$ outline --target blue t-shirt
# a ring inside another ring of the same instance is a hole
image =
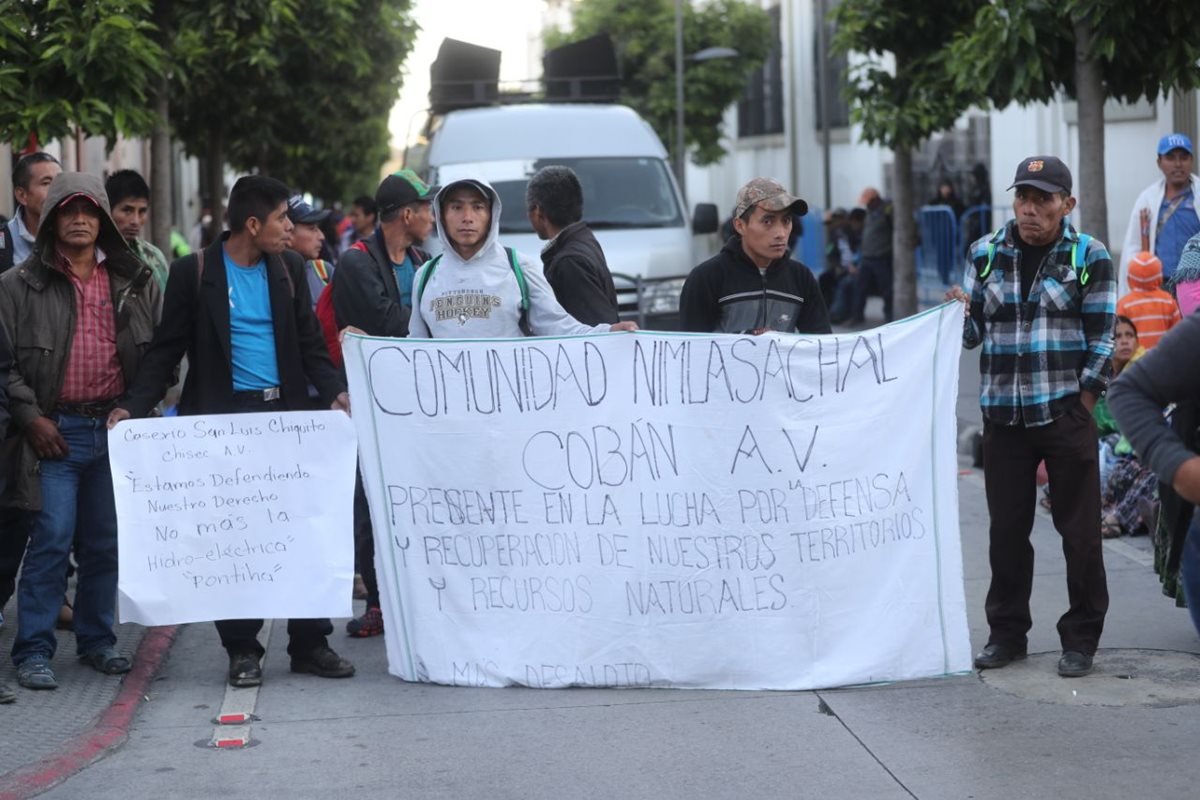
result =
[[[229,291],[233,389],[237,391],[260,390],[278,386],[279,379],[265,258],[249,268],[234,263],[223,249],[224,261]]]
[[[1155,253],[1162,262],[1164,281],[1170,277],[1176,269],[1184,246],[1188,240],[1200,232],[1200,220],[1197,216],[1195,208],[1195,199],[1193,191],[1189,188],[1182,195],[1183,199],[1179,206],[1165,223],[1155,241]],[[1160,221],[1172,203],[1164,198],[1158,214]]]
[[[412,294],[415,272],[415,268],[410,256],[406,253],[404,261],[399,264],[392,262],[392,267],[395,274],[402,305],[412,307]]]

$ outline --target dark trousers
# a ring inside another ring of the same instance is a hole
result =
[[[263,625],[263,619],[240,619],[236,620],[218,620],[214,623],[220,636],[222,644],[230,654],[253,653],[260,657],[264,652],[256,637]],[[318,647],[327,646],[327,637],[333,630],[331,621],[327,618],[311,619],[289,619],[288,624],[289,643],[286,651],[293,656],[306,654]],[[234,402],[234,411],[240,413],[285,411],[286,408],[280,400],[265,401],[258,397],[252,397],[244,393],[237,393]]]
[[[263,619],[243,619],[241,620],[219,620],[214,623],[220,636],[222,644],[230,654],[252,653],[261,658],[264,652],[263,648],[256,638],[264,623]],[[330,619],[289,619],[287,628],[289,636],[288,654],[292,656],[303,656],[317,648],[329,645],[326,636],[332,633],[333,628]]]
[[[1109,602],[1099,526],[1101,504],[1099,482],[1097,434],[1092,416],[1081,404],[1077,404],[1049,425],[1032,427],[985,424],[983,458],[988,509],[990,515],[989,550],[992,578],[985,605],[990,631],[989,642],[1024,650],[1031,624],[1030,601],[1034,568],[1034,552],[1030,540],[1036,505],[1036,472],[1039,461],[1046,460],[1053,522],[1060,535],[1065,559],[1069,608],[1056,625],[1063,649],[1093,654],[1097,648]]]
[[[368,502],[364,491],[361,470],[356,475],[356,480],[353,513],[353,524],[355,548],[355,562],[356,570],[362,577],[367,593],[366,604],[368,608],[380,607],[380,600],[377,576],[374,562],[375,546]]]
[[[16,591],[16,579],[27,545],[29,529],[29,512],[16,508],[0,508],[0,611],[6,605]],[[1,489],[4,481],[0,481]]]
[[[869,257],[863,256],[856,277],[851,315],[853,320],[862,320],[868,295],[877,295],[883,298],[885,320],[889,322],[893,320],[893,268],[892,257]]]

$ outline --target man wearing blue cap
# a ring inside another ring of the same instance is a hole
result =
[[[1200,193],[1200,178],[1194,172],[1194,148],[1190,137],[1180,132],[1161,137],[1157,150],[1157,164],[1163,175],[1139,195],[1133,207],[1122,251],[1118,279],[1118,292],[1122,296],[1129,292],[1127,278],[1129,261],[1137,253],[1143,251],[1153,252],[1162,261],[1163,281],[1168,281],[1176,269],[1183,247],[1190,238],[1200,232],[1200,210],[1197,206],[1197,197]]]

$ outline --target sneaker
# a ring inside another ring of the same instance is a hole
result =
[[[384,631],[382,614],[380,607],[369,607],[362,616],[349,620],[346,625],[346,631],[351,637],[366,638],[381,635]]]
[[[229,660],[228,681],[230,686],[237,687],[250,687],[262,685],[262,670],[259,656],[253,653],[229,653]]]
[[[17,680],[19,685],[25,688],[36,690],[52,690],[58,687],[56,677],[47,658],[41,655],[37,655],[27,659],[17,666]]]
[[[354,676],[356,667],[326,645],[322,645],[303,655],[292,657],[290,667],[292,672],[299,673],[307,673],[328,678],[344,678]]]
[[[131,660],[123,656],[112,646],[107,646],[79,657],[79,661],[104,674],[113,675],[128,673],[132,667]]]

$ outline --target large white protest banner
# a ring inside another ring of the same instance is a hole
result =
[[[950,305],[875,330],[832,336],[637,334],[515,340],[395,340],[347,336],[345,353],[377,546],[390,672],[404,679],[473,686],[613,686],[803,689],[936,676],[970,669],[957,511],[956,399],[962,306]]]
[[[158,625],[219,619],[348,616],[351,612],[353,564],[352,514],[356,452],[354,426],[340,410],[176,417],[124,421],[109,433],[109,449],[119,527],[119,610],[121,621]]]

